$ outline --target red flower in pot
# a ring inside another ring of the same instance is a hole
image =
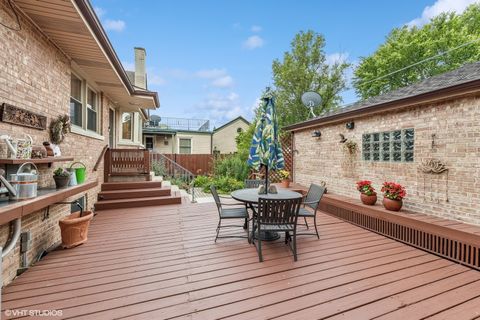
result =
[[[357,186],[357,190],[360,191],[360,198],[362,202],[363,203],[367,205],[373,205],[375,204],[377,200],[377,196],[374,187],[372,186],[372,182],[368,180],[364,180],[356,182]]]
[[[403,203],[403,199],[406,195],[406,190],[402,185],[392,182],[384,182],[381,190],[384,195],[383,204],[386,209],[392,211],[399,211],[401,208]]]

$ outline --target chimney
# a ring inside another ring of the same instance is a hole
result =
[[[135,53],[135,81],[134,85],[137,87],[144,89],[147,89],[146,71],[145,62],[146,56],[146,52],[144,48],[135,47],[134,49]]]

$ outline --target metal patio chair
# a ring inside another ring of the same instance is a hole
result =
[[[211,185],[210,189],[216,203],[219,215],[219,220],[216,231],[215,243],[218,238],[247,238],[250,243],[249,232],[249,216],[246,208],[243,203],[227,203],[221,202],[221,198],[218,194],[216,187],[213,185]],[[219,236],[220,229],[228,227],[241,227],[247,230],[247,236]],[[244,219],[245,223],[242,225],[230,225],[222,226],[221,224],[222,220],[226,220],[227,219]],[[229,208],[225,208],[222,206],[229,206]]]
[[[311,184],[307,194],[303,203],[302,202],[303,207],[300,208],[298,216],[301,218],[303,217],[308,231],[309,228],[307,218],[313,218],[314,220],[315,233],[297,233],[297,235],[316,235],[319,240],[319,235],[317,226],[316,221],[316,214],[322,197],[325,192],[325,188],[316,184]],[[311,209],[312,211],[308,210],[307,207]]]
[[[294,257],[294,261],[297,261],[296,238],[297,220],[300,207],[302,201],[302,197],[291,199],[273,199],[259,198],[258,209],[257,215],[254,219],[253,230],[257,229],[259,234],[264,231],[285,232],[285,243],[289,245],[293,252]],[[254,237],[252,237],[252,241],[257,249],[260,262],[263,262],[262,247],[262,242],[260,234],[257,240],[258,240],[258,247],[255,243]],[[293,235],[289,235],[291,231]]]

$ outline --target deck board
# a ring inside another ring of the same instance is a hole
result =
[[[212,204],[184,204],[153,207],[101,211],[94,219],[87,243],[74,249],[54,251],[4,289],[2,299],[2,309],[62,309],[64,318],[85,319],[112,319],[116,318],[139,319],[265,319],[269,318],[308,319],[326,318],[339,319],[368,319],[376,317],[387,319],[418,319],[431,316],[440,319],[453,316],[457,319],[470,319],[480,316],[476,307],[480,299],[480,272],[354,226],[329,215],[319,213],[317,221],[322,239],[309,236],[298,236],[299,261],[294,262],[291,253],[281,240],[264,244],[264,263],[259,263],[255,248],[242,239],[220,239],[215,245],[213,241],[217,218],[216,207]],[[239,227],[233,234],[244,234]]]

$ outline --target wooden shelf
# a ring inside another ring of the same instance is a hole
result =
[[[25,200],[0,202],[0,225],[2,225],[17,218],[22,217],[62,201],[67,198],[83,192],[95,187],[98,185],[98,180],[88,181],[79,185],[60,189],[50,188],[44,188],[38,189],[38,193],[37,197]]]
[[[18,164],[22,164],[27,162],[31,162],[35,164],[48,164],[49,166],[54,162],[61,162],[72,161],[75,159],[72,157],[46,157],[48,158],[34,159],[9,159],[1,158],[0,160],[0,164],[13,165]]]

